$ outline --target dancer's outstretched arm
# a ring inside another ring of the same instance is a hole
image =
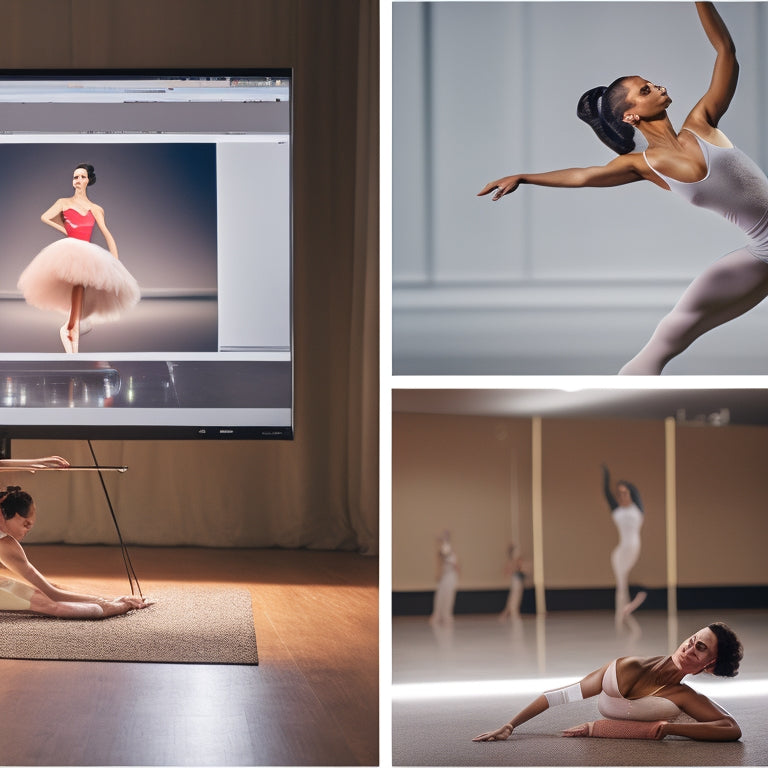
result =
[[[602,679],[609,664],[589,674],[578,683],[561,689],[544,693],[539,696],[516,715],[507,723],[497,729],[476,736],[472,741],[490,741],[505,740],[509,738],[515,728],[537,716],[556,704],[583,699],[598,695],[602,689]]]
[[[717,55],[709,88],[703,97],[695,106],[689,115],[684,125],[690,123],[703,122],[713,127],[717,127],[718,123],[728,108],[735,93],[739,74],[739,65],[736,57],[735,46],[727,27],[711,2],[696,2],[696,8],[703,28]]]
[[[623,185],[648,178],[648,166],[642,159],[642,155],[633,153],[618,156],[604,166],[578,167],[539,173],[528,173],[512,175],[490,182],[479,192],[478,196],[488,195],[495,190],[494,201],[516,190],[520,184],[530,184],[539,186],[569,188],[598,187],[610,187]]]

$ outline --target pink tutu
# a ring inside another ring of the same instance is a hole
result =
[[[140,299],[140,290],[136,281],[119,260],[114,258],[111,253],[96,244],[70,237],[56,241],[44,248],[25,269],[19,279],[18,286],[29,304],[38,308],[54,310],[69,314],[71,307],[71,295],[73,286],[80,285],[85,286],[83,313],[82,318],[88,318],[95,323],[116,320],[122,312],[135,306]]]

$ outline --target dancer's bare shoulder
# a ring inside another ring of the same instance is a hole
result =
[[[722,130],[713,126],[705,120],[698,119],[690,116],[684,123],[681,131],[679,135],[681,141],[687,138],[692,133],[707,142],[718,147],[725,148],[732,148],[733,144]]]

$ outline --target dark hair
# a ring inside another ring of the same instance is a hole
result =
[[[622,119],[624,114],[630,106],[627,100],[628,88],[623,84],[626,77],[620,77],[607,87],[601,86],[592,89],[583,94],[579,100],[577,108],[577,116],[591,127],[601,141],[618,154],[627,154],[635,148],[634,135],[634,127]]]
[[[8,486],[4,492],[0,495],[0,508],[4,519],[8,520],[18,515],[25,519],[28,515],[33,501],[32,497],[18,486]]]
[[[86,163],[82,163],[77,165],[75,169],[76,170],[81,168],[86,170],[88,175],[88,186],[91,186],[96,183],[96,177],[95,173],[94,166]]]
[[[735,633],[724,622],[716,622],[707,626],[715,635],[717,639],[717,656],[715,665],[712,671],[716,676],[735,677],[738,673],[739,664],[743,657],[743,648]]]

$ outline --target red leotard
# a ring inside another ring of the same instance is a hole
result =
[[[67,236],[86,241],[90,241],[95,223],[95,218],[91,210],[88,210],[86,214],[81,214],[72,207],[61,212]]]

